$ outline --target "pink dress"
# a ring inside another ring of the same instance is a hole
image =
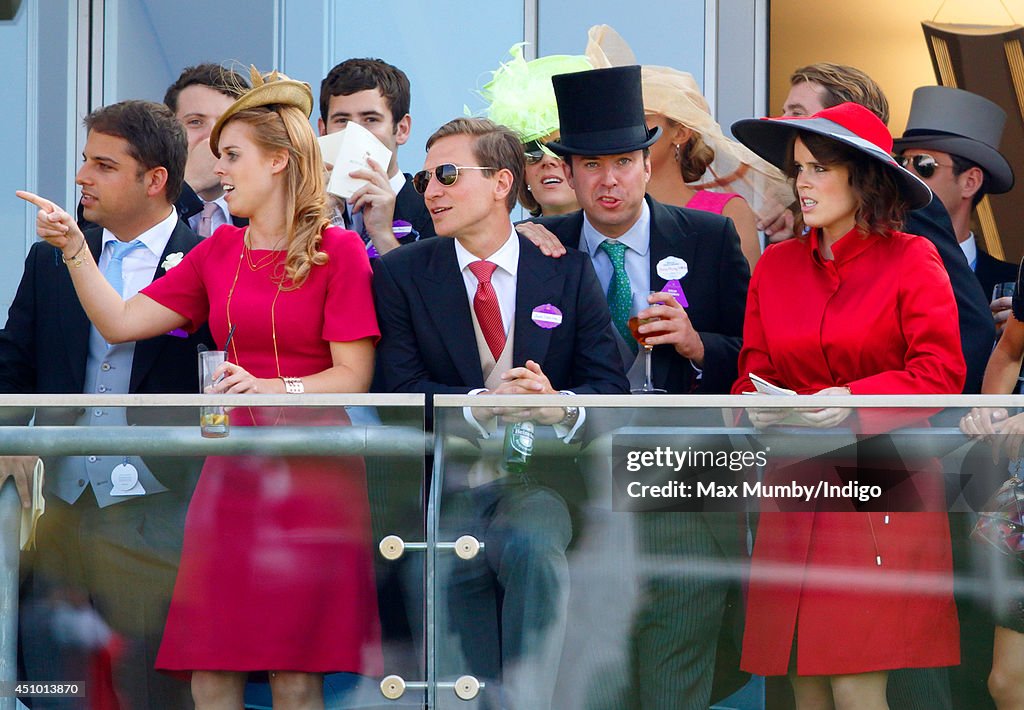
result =
[[[181,563],[156,667],[171,671],[212,670],[243,671],[258,670],[380,672],[380,642],[365,469],[359,458],[251,456],[208,457],[188,511]],[[144,290],[144,294],[189,319],[192,330],[208,321],[216,343],[225,343],[229,321],[236,326],[227,357],[258,377],[303,377],[331,367],[330,343],[379,337],[371,291],[371,272],[363,244],[355,233],[333,228],[325,230],[321,249],[329,255],[328,265],[312,267],[308,280],[297,290],[279,292],[270,276],[283,271],[284,252],[252,251],[250,261],[242,257],[244,230],[224,225],[187,255],[181,263]],[[346,426],[349,422],[341,409],[236,408],[230,412],[230,426],[291,425]]]
[[[727,203],[734,199],[743,199],[739,194],[718,192],[707,190],[698,190],[695,194],[685,206],[686,208],[699,210],[721,215]]]

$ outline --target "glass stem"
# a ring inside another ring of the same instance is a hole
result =
[[[652,376],[652,348],[648,347],[645,347],[645,384],[644,389],[649,391],[654,390]]]

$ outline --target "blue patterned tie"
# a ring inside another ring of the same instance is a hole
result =
[[[608,286],[607,297],[613,324],[634,353],[638,351],[638,344],[632,336],[628,326],[628,322],[632,304],[632,289],[625,266],[625,252],[628,246],[615,240],[606,240],[600,244],[600,248],[608,255],[613,267],[613,274]]]
[[[144,246],[142,242],[135,240],[127,243],[117,240],[110,242],[111,246],[111,254],[110,259],[103,272],[104,276],[117,292],[123,296],[123,260],[127,254],[136,248]]]

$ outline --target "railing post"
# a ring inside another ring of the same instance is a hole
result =
[[[19,543],[21,506],[14,480],[10,478],[0,485],[0,687],[17,680],[17,649],[19,562],[20,548]],[[0,694],[0,710],[14,710],[18,704],[13,696],[5,697]]]

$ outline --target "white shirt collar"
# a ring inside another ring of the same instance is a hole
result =
[[[135,240],[142,242],[157,260],[163,254],[171,235],[177,224],[178,218],[176,211],[172,206],[167,217],[136,237]],[[104,229],[102,238],[101,251],[105,248],[108,242],[118,239],[110,230]]]
[[[393,177],[389,178],[389,182],[396,195],[404,188],[406,181],[405,175],[400,169]]]
[[[964,253],[968,263],[973,266],[976,262],[978,253],[976,240],[972,231],[966,239],[958,244]]]
[[[501,247],[485,259],[514,277],[517,273],[520,250],[520,246],[516,231],[512,228],[508,237]],[[459,241],[454,239],[455,249],[460,271],[464,271],[470,263],[481,260],[466,249]]]
[[[641,255],[646,256],[650,243],[650,210],[646,200],[644,200],[641,213],[636,222],[622,235],[616,241],[624,244],[629,248]],[[596,255],[602,243],[609,238],[599,232],[590,222],[584,211],[582,233],[586,248],[592,258]]]

